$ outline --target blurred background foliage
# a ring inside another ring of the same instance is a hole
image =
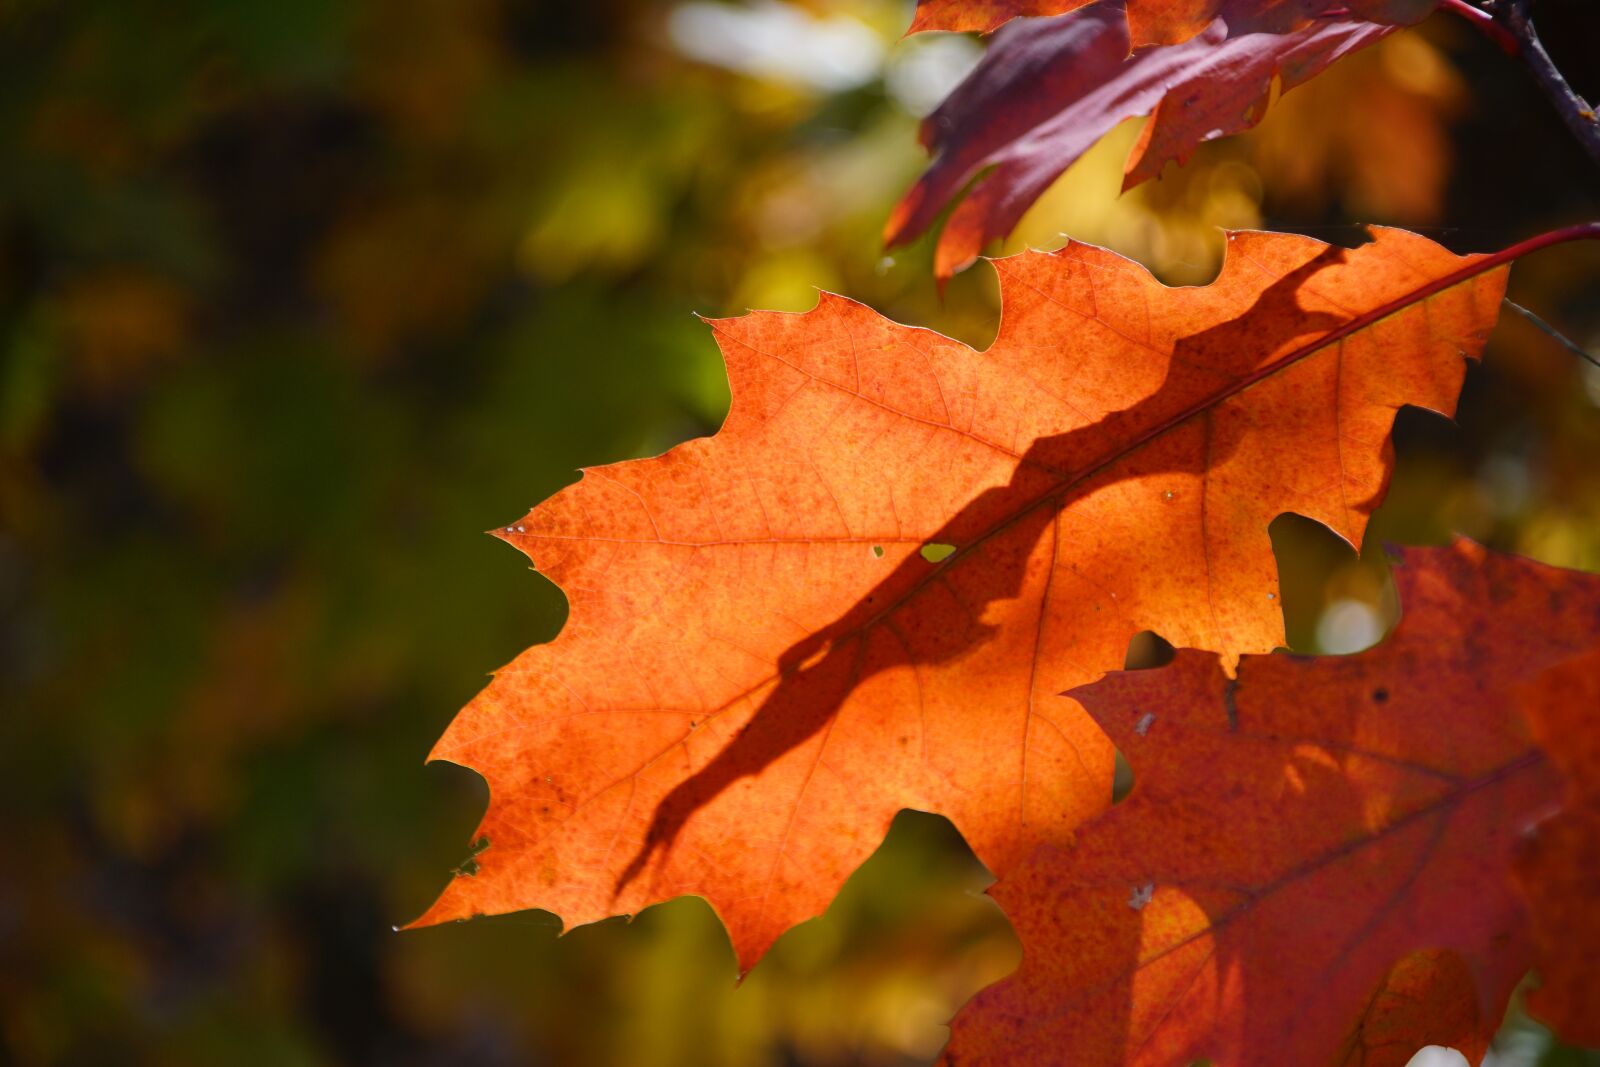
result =
[[[820,286],[982,346],[999,314],[992,271],[981,265],[937,292],[926,242],[886,257],[876,237],[889,206],[923,165],[913,127],[980,54],[978,41],[937,34],[902,42],[907,0],[701,2],[461,0],[0,0],[0,922],[0,1061],[21,1064],[915,1064],[932,1060],[954,1006],[1016,963],[1015,939],[980,890],[989,879],[944,819],[908,813],[826,916],[795,931],[737,987],[725,934],[704,902],[686,899],[558,937],[559,920],[539,912],[396,935],[462,863],[486,790],[469,770],[421,763],[435,736],[494,668],[561,627],[562,595],[479,530],[513,519],[590,465],[653,453],[718,426],[729,397],[703,314],[810,307]],[[1204,147],[1190,164],[1119,199],[1120,163],[1137,126],[1125,126],[1077,165],[1030,214],[1007,249],[1060,245],[1064,231],[1139,258],[1170,283],[1201,283],[1216,270],[1224,227],[1272,226],[1353,244],[1361,221],[1408,225],[1469,251],[1600,214],[1595,177],[1517,65],[1439,16],[1289,94],[1254,134]],[[1398,477],[1371,540],[1442,541],[1452,529],[1554,563],[1600,570],[1600,373],[1510,312],[1468,385],[1458,423],[1407,411],[1397,432]],[[1347,652],[1377,640],[1396,612],[1378,550],[1362,561],[1318,526],[1289,517],[1275,525],[1293,646]],[[1512,294],[1593,351],[1600,343],[1600,253],[1566,247],[1519,265]],[[1586,0],[1546,0],[1538,13],[1557,60],[1594,96],[1600,15]],[[1507,1034],[1502,1063],[1581,1062],[1522,1022]]]

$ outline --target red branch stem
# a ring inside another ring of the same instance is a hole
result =
[[[1503,26],[1487,11],[1471,4],[1464,0],[1439,0],[1439,9],[1459,16],[1469,21],[1480,31],[1496,43],[1507,55],[1516,56],[1521,54],[1521,43],[1507,28]]]
[[[1456,270],[1352,319],[1336,329],[1237,380],[1221,391],[1200,401],[1142,434],[1129,445],[1088,473],[1095,473],[1214,404],[1226,399],[1337,342],[1431,296],[1532,253],[1554,246],[1580,240],[1600,240],[1600,221],[1565,227],[1532,237],[1500,251],[1475,258]]]
[[[1600,240],[1600,221],[1565,227],[1526,239],[1500,251],[1475,257],[1459,268],[1352,319],[1337,328],[1263,366],[1143,432],[1125,446],[1089,468],[1056,485],[1022,510],[983,532],[948,557],[952,562],[966,555],[993,534],[1070,488],[1099,473],[1148,443],[1218,403],[1345,338],[1438,293],[1535,252],[1578,240]],[[924,582],[886,607],[864,625],[870,625],[889,614],[924,585],[934,580],[931,574]]]

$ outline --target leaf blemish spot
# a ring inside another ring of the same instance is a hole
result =
[[[1140,736],[1146,736],[1150,728],[1156,720],[1156,714],[1149,712],[1145,712],[1139,719],[1134,727],[1134,732]]]
[[[1387,689],[1381,687],[1374,690],[1372,694],[1373,701],[1381,704],[1387,702],[1389,694]]]
[[[1151,881],[1141,886],[1136,886],[1132,891],[1127,902],[1132,910],[1140,911],[1153,899],[1154,885]]]

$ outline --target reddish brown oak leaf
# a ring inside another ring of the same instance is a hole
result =
[[[1223,19],[1238,33],[1289,33],[1328,15],[1346,15],[1366,21],[1400,25],[1418,22],[1439,5],[1439,0],[1126,0],[1125,20],[1130,47],[1181,43],[1199,34],[1216,19]],[[989,33],[1015,18],[1061,15],[1086,8],[1101,9],[1110,5],[1110,0],[919,0],[909,33],[938,30]]]
[[[687,893],[706,897],[725,921],[744,969],[792,924],[821,912],[903,807],[947,813],[990,868],[1002,873],[1032,841],[1059,836],[1106,804],[1114,755],[1101,732],[1060,692],[1120,666],[1130,637],[1151,628],[1184,645],[1232,653],[1273,649],[1284,637],[1268,523],[1292,509],[1357,542],[1391,472],[1389,429],[1401,404],[1451,412],[1466,368],[1495,320],[1505,280],[1500,257],[1460,257],[1405,231],[1382,230],[1353,251],[1286,234],[1234,233],[1221,275],[1207,287],[1168,289],[1138,265],[1090,245],[997,261],[1004,311],[996,342],[984,353],[829,294],[808,314],[755,313],[713,324],[731,378],[732,409],[721,431],[654,458],[599,468],[500,532],[570,596],[570,620],[556,640],[521,654],[454,721],[432,754],[482,771],[492,791],[475,875],[456,878],[419,923],[539,906],[580,924]],[[939,563],[922,552],[935,544],[954,547]]]
[[[1541,984],[1525,998],[1529,1011],[1570,1043],[1600,1047],[1600,984],[1595,981],[1595,966],[1600,957],[1600,646],[1583,656],[1552,669],[1522,691],[1522,705],[1535,735],[1567,782],[1564,809],[1541,822],[1519,848],[1515,864],[1518,883],[1529,903],[1537,949],[1536,964]]]
[[[1129,38],[1121,0],[1108,0],[1056,18],[1015,23],[998,32],[982,62],[921,125],[920,138],[935,160],[892,211],[883,235],[889,247],[905,243],[925,232],[953,200],[957,203],[939,237],[934,270],[942,280],[971,264],[990,240],[1008,235],[1039,196],[1102,136],[1128,117],[1151,115],[1126,164],[1124,189],[1154,177],[1171,160],[1185,161],[1198,144],[1252,127],[1264,116],[1275,79],[1285,92],[1319,74],[1334,61],[1382,38],[1395,27],[1351,18],[1323,18],[1286,34],[1238,32],[1220,18],[1182,45],[1146,48],[1128,56]]]
[[[1172,1065],[1207,1059],[1220,1067],[1291,1064],[1403,1065],[1424,1043],[1452,1044],[1480,1057],[1531,957],[1530,934],[1507,868],[1516,839],[1556,799],[1556,775],[1515,706],[1516,686],[1600,640],[1600,576],[1560,570],[1460,541],[1447,548],[1406,550],[1396,573],[1403,619],[1381,645],[1349,657],[1247,656],[1231,681],[1211,654],[1184,650],[1164,669],[1116,674],[1073,692],[1125,754],[1136,776],[1128,798],[1081,828],[1071,844],[1047,845],[991,890],[1015,925],[1025,950],[1019,972],[975,998],[956,1018],[946,1059],[952,1064]],[[1593,753],[1600,720],[1564,721],[1557,747],[1578,741]]]

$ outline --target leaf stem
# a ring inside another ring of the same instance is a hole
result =
[[[1498,252],[1481,255],[1448,274],[1428,282],[1376,308],[1355,317],[1317,339],[1295,349],[1145,430],[1123,447],[1085,469],[1073,473],[1012,514],[973,537],[946,559],[952,565],[976,550],[987,539],[1073,487],[1080,484],[1202,412],[1343,339],[1429,297],[1537,251],[1580,240],[1600,240],[1600,221],[1565,227],[1531,237]],[[852,635],[890,615],[921,589],[936,579],[936,570],[855,629]]]
[[[1530,0],[1499,0],[1494,9],[1494,21],[1517,42],[1519,55],[1570,130],[1596,164],[1600,166],[1600,125],[1593,107],[1574,91],[1549,56],[1535,30],[1529,14]],[[1454,0],[1444,0],[1445,5],[1454,9]]]
[[[1465,0],[1439,0],[1439,9],[1455,14],[1467,20],[1499,46],[1507,55],[1516,56],[1521,55],[1521,45],[1518,39],[1505,27],[1495,20],[1494,16],[1484,9],[1475,6]]]
[[[1578,240],[1600,240],[1600,221],[1569,226],[1532,237],[1497,252],[1478,256],[1456,270],[1352,319],[1315,341],[1293,351],[1237,381],[1225,392],[1182,413],[1171,422],[1177,422],[1192,416],[1209,403],[1228,397],[1306,357],[1410,306],[1447,289],[1537,251]],[[1170,425],[1159,428],[1158,432],[1164,432]],[[1134,447],[1145,442],[1142,438]]]
[[[1600,239],[1600,221],[1572,225],[1529,238],[1499,252],[1486,255],[1484,260],[1491,260],[1490,267],[1513,261],[1533,252],[1557,245],[1585,239]]]

